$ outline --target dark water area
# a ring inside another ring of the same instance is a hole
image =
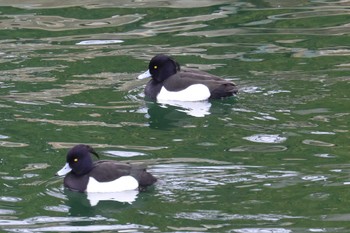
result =
[[[239,233],[350,232],[350,204],[349,107],[350,1],[234,1],[230,0],[166,1],[147,0],[97,1],[19,1],[0,1],[0,188],[0,232],[235,232]],[[90,144],[105,159],[147,164],[148,170],[158,178],[157,184],[145,192],[107,195],[75,193],[63,188],[62,178],[53,176],[64,164],[67,150],[78,143]],[[146,80],[137,80],[137,76],[147,69],[149,59],[160,53],[171,55],[184,67],[195,68],[232,80],[239,86],[240,91],[238,97],[194,103],[157,103],[145,100],[143,92]]]

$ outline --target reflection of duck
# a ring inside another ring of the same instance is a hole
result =
[[[177,126],[178,123],[181,122],[184,117],[185,114],[174,110],[176,110],[176,108],[172,106],[170,106],[166,108],[161,106],[160,104],[152,102],[148,102],[147,105],[147,113],[146,117],[148,118],[149,126],[150,128],[166,130],[173,127]]]
[[[167,105],[176,106],[174,107],[179,107],[178,111],[183,112],[184,112],[188,115],[196,117],[203,117],[207,115],[210,115],[210,112],[209,112],[211,105],[212,104],[206,101],[198,101],[194,102],[182,101],[167,101],[161,100],[163,101],[158,101],[162,106],[167,107]]]
[[[205,72],[196,70],[180,70],[180,65],[173,59],[165,55],[157,55],[151,59],[149,66],[149,70],[143,74],[139,75],[138,78],[141,79],[149,77],[153,77],[146,86],[145,91],[146,98],[147,97],[154,100],[194,101],[200,101],[210,99],[216,99],[231,96],[238,92],[237,86],[231,82]]]
[[[134,165],[104,160],[93,162],[91,154],[93,154],[99,157],[97,153],[89,146],[81,144],[76,146],[69,150],[67,154],[66,165],[56,174],[60,176],[66,175],[64,179],[64,186],[74,191],[85,192],[118,192],[138,189],[136,188],[142,189],[155,183],[157,179],[149,173],[147,172],[145,168],[139,165]]]
[[[152,102],[148,102],[147,105],[147,113],[146,117],[148,118],[149,126],[151,128],[165,130],[167,130],[174,127],[182,127],[185,125],[192,124],[193,120],[188,115],[188,113],[184,113],[182,108],[179,107],[174,105],[166,105],[158,103]]]
[[[136,200],[130,205],[131,202],[119,200],[118,197],[122,193],[130,194],[128,192],[139,192],[137,191],[129,191],[114,193],[85,193],[73,192],[65,188],[64,193],[66,198],[65,203],[69,208],[69,214],[72,216],[89,216],[94,217],[102,214],[107,215],[110,213],[114,215],[118,211],[122,211],[135,205],[138,205],[138,202]],[[106,195],[110,195],[110,198],[106,198]]]
[[[100,201],[115,201],[123,203],[131,203],[135,201],[137,197],[138,193],[138,191],[136,190],[129,190],[121,192],[95,193],[91,192],[87,193],[87,198],[92,206],[96,206],[99,202]]]
[[[235,98],[231,98],[221,101],[200,101],[196,102],[174,101],[168,101],[146,102],[146,107],[143,107],[143,112],[148,112],[145,116],[148,120],[150,128],[161,129],[166,130],[175,127],[183,127],[187,125],[193,125],[195,121],[192,117],[209,117],[210,114],[214,113],[219,114],[223,116],[232,113],[232,106],[235,102]]]

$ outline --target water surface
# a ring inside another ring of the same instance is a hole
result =
[[[346,232],[350,230],[349,193],[349,74],[349,1],[249,1],[243,2],[230,0],[170,1],[95,1],[31,1],[1,1],[0,6],[0,107],[1,111],[0,132],[0,229],[4,232],[241,232]],[[141,193],[130,193],[123,197],[90,196],[65,190],[61,179],[53,175],[64,165],[66,151],[77,143],[91,144],[104,158],[148,164],[148,169],[160,180],[153,188]],[[159,53],[166,53],[177,59],[182,66],[200,69],[236,82],[241,87],[238,97],[186,105],[179,103],[155,103],[144,100],[143,91],[146,82],[135,78],[147,68],[149,59]]]

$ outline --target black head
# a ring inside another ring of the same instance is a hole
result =
[[[94,154],[98,159],[100,157],[99,156],[91,146],[81,144],[75,146],[71,149],[68,151],[66,160],[72,170],[71,172],[77,175],[83,175],[89,172],[93,167],[93,163],[92,156],[90,155]]]
[[[157,82],[161,82],[168,78],[169,77],[177,73],[180,69],[180,65],[172,58],[166,55],[160,54],[152,58],[149,64],[149,71],[152,76],[152,79],[156,81]]]

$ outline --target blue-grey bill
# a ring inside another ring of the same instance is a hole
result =
[[[149,71],[148,69],[147,71],[139,75],[137,78],[140,79],[150,78],[151,76],[150,72]]]
[[[68,163],[66,163],[64,167],[55,174],[58,176],[63,176],[67,174],[72,170]]]

